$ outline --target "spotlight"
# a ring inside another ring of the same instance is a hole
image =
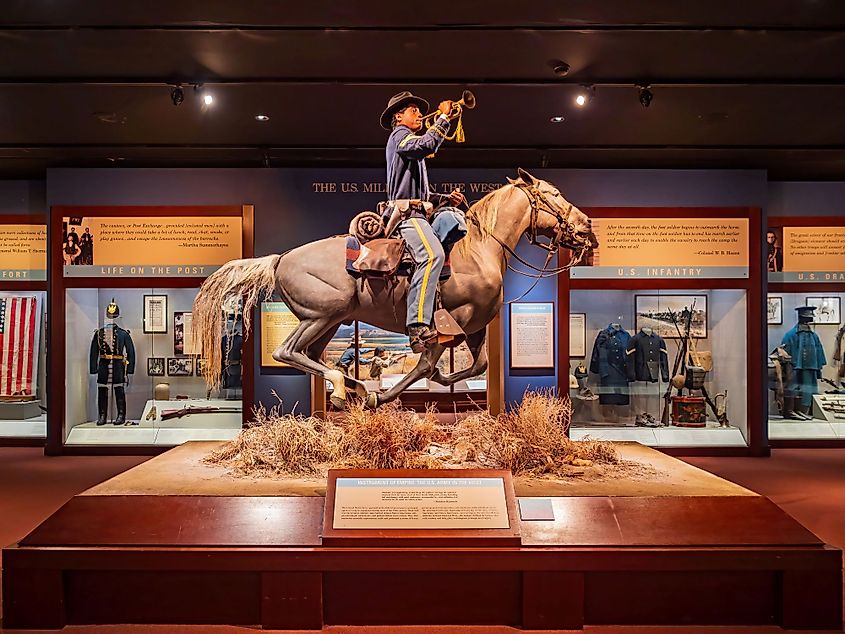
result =
[[[563,116],[557,115],[559,116],[554,116],[550,118],[550,122],[555,123],[561,123],[565,121],[565,117]]]
[[[172,89],[170,93],[170,98],[173,105],[177,106],[181,105],[184,100],[184,93],[182,87],[179,85],[175,85]]]
[[[583,107],[589,103],[593,99],[594,95],[594,87],[590,86],[584,86],[577,94],[575,98],[575,104],[579,107]]]
[[[643,108],[649,108],[652,102],[654,97],[653,93],[650,89],[650,86],[641,86],[639,94],[639,100]]]
[[[204,106],[211,106],[214,101],[214,97],[208,90],[203,87],[203,84],[194,84],[194,90],[199,96],[200,94]]]
[[[555,74],[562,77],[567,75],[570,70],[570,65],[562,60],[554,60],[552,63],[553,70]]]
[[[259,114],[255,116],[255,119],[260,122],[265,122],[270,120],[270,116],[262,114]]]

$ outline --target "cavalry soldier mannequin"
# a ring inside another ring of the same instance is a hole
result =
[[[124,425],[126,421],[126,410],[125,385],[128,381],[128,375],[134,373],[135,361],[135,348],[129,332],[114,323],[120,314],[118,305],[112,300],[106,310],[107,324],[95,331],[91,343],[89,359],[89,373],[97,375],[98,397],[98,427],[107,423],[109,388],[114,387],[117,414],[113,425]]]
[[[791,385],[788,390],[794,397],[794,411],[800,416],[809,418],[812,406],[812,395],[818,393],[818,380],[822,377],[821,368],[826,365],[825,352],[818,336],[811,328],[814,318],[815,306],[800,306],[795,309],[798,314],[798,323],[783,336],[782,347],[791,358],[793,368]]]
[[[385,218],[388,234],[398,232],[404,240],[416,266],[408,291],[406,324],[412,350],[421,353],[428,343],[437,337],[431,327],[438,282],[446,257],[444,248],[449,249],[466,234],[466,226],[462,213],[453,207],[442,206],[433,214],[433,206],[448,203],[455,206],[466,201],[463,195],[458,189],[447,195],[431,192],[424,158],[435,153],[449,132],[452,101],[444,101],[439,104],[439,115],[433,125],[424,133],[420,134],[423,117],[429,106],[426,101],[406,91],[393,96],[381,116],[381,127],[392,131],[386,145],[388,209],[391,216]]]

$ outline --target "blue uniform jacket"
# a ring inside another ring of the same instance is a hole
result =
[[[113,384],[125,384],[128,380],[128,374],[134,374],[136,354],[133,342],[130,333],[126,330],[114,325],[115,335],[115,345],[113,350],[110,344],[111,338],[105,327],[95,331],[91,342],[89,354],[89,374],[97,374],[97,384],[105,385],[108,381],[109,367],[111,366]],[[101,358],[103,355],[122,356],[118,359],[111,359]]]
[[[799,370],[814,370],[818,379],[821,375],[821,368],[827,363],[823,347],[817,334],[807,327],[800,329],[800,325],[796,325],[783,336],[782,344],[787,353],[791,356],[794,369]]]
[[[447,196],[431,191],[426,170],[425,157],[436,152],[450,128],[450,123],[447,117],[442,115],[436,118],[436,123],[423,134],[413,133],[411,129],[403,125],[396,126],[389,136],[386,147],[387,181],[388,200],[418,199],[431,202],[437,207]]]

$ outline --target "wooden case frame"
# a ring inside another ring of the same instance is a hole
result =
[[[65,425],[66,337],[65,326],[66,290],[70,288],[198,288],[206,277],[149,277],[79,278],[63,276],[63,261],[55,255],[59,252],[58,243],[61,239],[63,218],[69,216],[137,218],[175,216],[233,216],[242,218],[242,257],[247,258],[254,256],[254,205],[202,206],[55,206],[50,209],[48,232],[48,322],[59,326],[48,329],[48,346],[51,351],[50,372],[47,380],[51,396],[49,406],[52,413],[48,420],[45,454],[53,455],[157,455],[170,447],[145,445],[65,445]],[[253,341],[244,341],[242,361],[243,365],[243,424],[253,409],[254,382],[253,367]]]
[[[794,293],[806,296],[823,296],[832,293],[845,293],[845,282],[839,281],[814,282],[800,281],[794,282],[780,281],[767,282],[768,293]],[[768,217],[766,231],[772,229],[782,237],[783,227],[845,226],[845,215],[834,216],[782,216]],[[845,447],[845,439],[830,439],[775,439],[769,440],[769,445],[773,448],[832,448]],[[768,421],[768,399],[765,400],[763,412],[764,420]]]
[[[749,220],[748,235],[749,273],[747,278],[660,279],[648,278],[596,279],[572,278],[567,272],[559,276],[557,294],[559,314],[568,315],[570,311],[570,290],[599,290],[656,291],[667,292],[695,288],[744,290],[746,294],[746,356],[747,362],[746,375],[747,447],[709,447],[705,446],[673,447],[661,450],[673,455],[769,455],[765,415],[767,403],[763,372],[759,368],[765,369],[766,324],[765,297],[765,254],[762,248],[763,227],[761,209],[753,207],[713,208],[709,207],[660,207],[656,208],[596,207],[581,209],[592,218],[702,218],[745,218]],[[558,326],[558,368],[570,368],[568,321],[566,327]],[[557,388],[561,394],[569,394],[568,372],[557,372]],[[561,265],[569,261],[569,252],[563,249],[559,255]]]
[[[49,317],[49,301],[48,280],[0,280],[0,291],[5,292],[23,291],[28,292],[35,292],[42,291],[46,293],[47,313]],[[43,224],[46,228],[48,224],[48,214],[6,214],[0,216],[0,224]],[[44,446],[47,438],[32,438],[4,437],[0,436],[0,446]],[[43,388],[47,391],[48,407],[49,403],[50,382],[48,377],[47,382]],[[48,248],[47,276],[49,280],[50,265],[49,260],[49,250]],[[49,227],[47,241],[49,245]]]

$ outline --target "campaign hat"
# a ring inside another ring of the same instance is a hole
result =
[[[414,95],[408,91],[403,91],[392,96],[389,100],[386,108],[381,115],[380,122],[382,128],[389,130],[392,128],[392,118],[395,113],[412,104],[416,104],[419,108],[422,114],[426,114],[429,108],[429,104],[426,100]]]

